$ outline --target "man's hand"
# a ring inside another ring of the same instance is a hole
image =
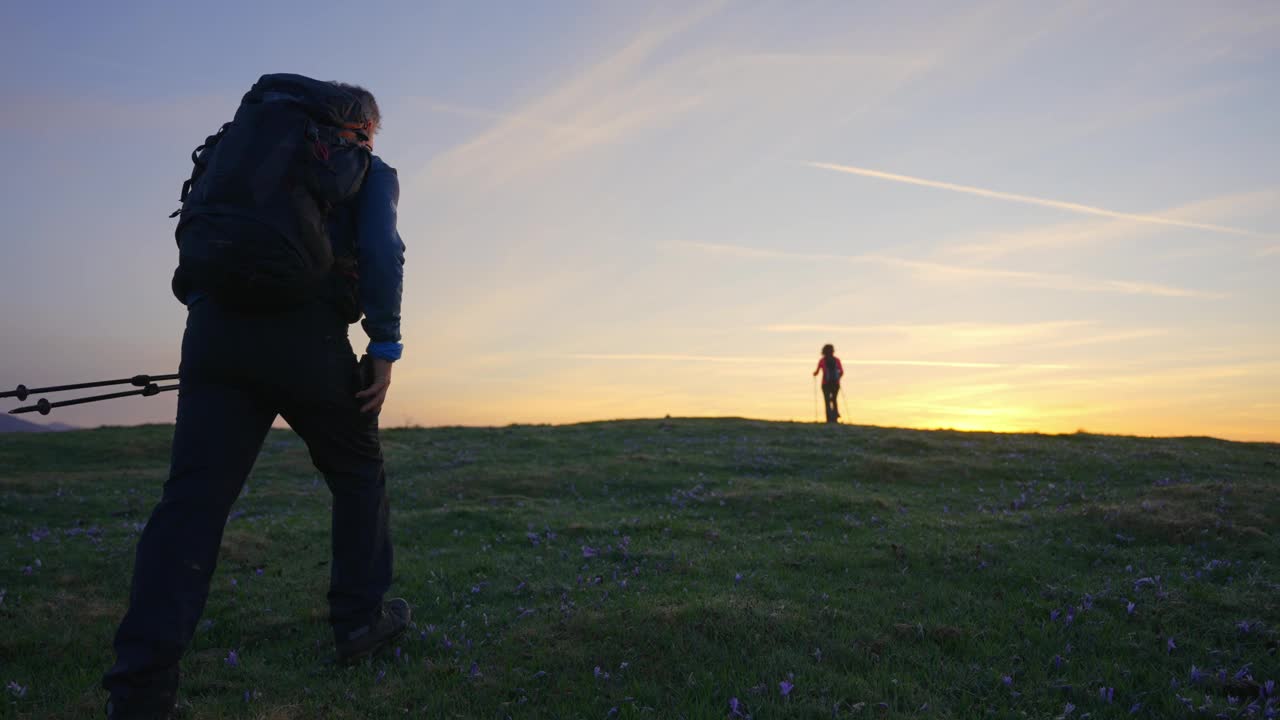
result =
[[[392,362],[376,357],[370,357],[373,368],[373,380],[372,385],[357,393],[355,397],[368,400],[361,408],[362,413],[379,413],[385,400],[391,382]]]

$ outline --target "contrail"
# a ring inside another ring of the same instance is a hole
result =
[[[1187,221],[1158,216],[1122,212],[1099,207],[987,189],[879,171],[865,168],[809,161],[808,166],[839,172],[974,195],[995,199],[1054,208],[1078,213],[1146,223],[1187,228],[1257,238],[1275,238],[1273,235],[1233,227]]]

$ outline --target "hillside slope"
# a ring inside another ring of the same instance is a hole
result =
[[[183,669],[190,717],[351,718],[417,716],[460,718],[995,717],[1183,718],[1189,704],[1207,716],[1260,717],[1278,703],[1280,625],[1280,445],[1234,443],[1202,438],[1007,435],[723,420],[670,420],[478,429],[391,430],[385,433],[397,560],[395,593],[414,602],[417,626],[395,653],[348,670],[322,665],[331,643],[325,620],[330,496],[295,435],[274,431],[229,521],[207,610]],[[110,637],[127,596],[133,546],[166,476],[170,426],[0,436],[0,661],[15,717],[91,717],[101,708],[96,676],[110,663]]]

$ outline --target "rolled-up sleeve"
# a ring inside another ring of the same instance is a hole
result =
[[[403,350],[401,331],[401,309],[405,246],[397,230],[397,210],[399,195],[398,177],[394,169],[375,156],[359,196],[358,213],[358,257],[360,280],[360,297],[364,318],[362,325],[370,340],[367,353],[393,362],[401,357]]]

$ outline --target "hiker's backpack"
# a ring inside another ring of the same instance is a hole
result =
[[[829,356],[824,359],[825,366],[824,383],[834,385],[839,384],[842,377],[842,373],[834,356]]]
[[[175,233],[181,259],[172,283],[175,296],[184,304],[193,290],[207,293],[226,306],[249,310],[283,309],[306,301],[326,286],[335,260],[327,229],[330,210],[359,193],[370,163],[363,109],[359,99],[334,84],[292,74],[264,74],[244,96],[234,118],[192,152],[193,173],[182,187],[180,217]]]

